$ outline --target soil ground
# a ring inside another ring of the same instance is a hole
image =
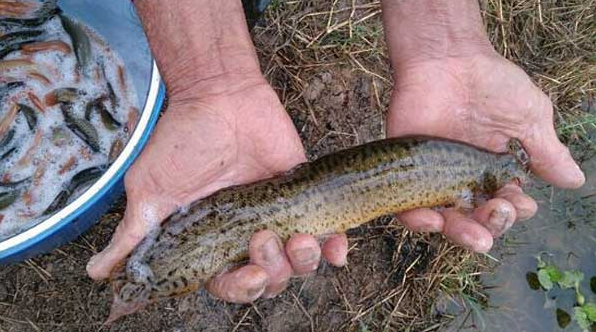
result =
[[[259,300],[251,305],[231,305],[215,300],[203,292],[180,299],[151,306],[108,327],[101,325],[109,310],[110,292],[107,284],[94,282],[86,276],[85,265],[91,255],[105,246],[123,211],[124,202],[119,202],[98,224],[82,237],[48,254],[0,269],[0,332],[57,331],[142,331],[146,332],[243,331],[293,332],[308,331],[438,331],[445,321],[433,305],[441,290],[477,295],[474,273],[480,270],[482,259],[447,243],[440,236],[414,235],[404,230],[394,218],[384,218],[350,232],[349,265],[340,269],[324,265],[309,277],[292,280],[289,290],[273,300]],[[253,32],[263,70],[277,91],[296,125],[311,159],[341,148],[383,137],[383,117],[391,90],[390,71],[384,46],[379,1],[306,1],[274,1],[264,20]],[[582,141],[582,127],[596,124],[591,107],[596,89],[596,18],[596,1],[586,0],[541,2],[527,1],[481,0],[484,16],[491,39],[499,52],[522,66],[551,97],[556,104],[559,133],[568,144],[584,144],[590,149],[592,143]]]
[[[111,233],[122,214],[124,204],[122,201],[83,237],[47,255],[4,268],[0,273],[0,332],[33,331],[268,331],[272,332],[297,331],[381,331],[384,327],[393,332],[394,319],[383,319],[392,314],[397,305],[409,307],[408,314],[415,316],[426,316],[432,301],[412,302],[417,296],[408,297],[408,292],[396,291],[408,276],[408,287],[420,288],[413,279],[424,275],[430,268],[431,262],[446,244],[437,236],[434,241],[404,233],[393,218],[386,218],[350,233],[351,248],[349,266],[340,269],[325,265],[308,278],[293,280],[287,292],[274,300],[260,300],[250,306],[225,304],[212,298],[204,292],[178,300],[153,306],[137,315],[132,315],[108,328],[100,326],[109,311],[110,290],[107,284],[93,282],[85,275],[85,264],[93,253],[106,245]],[[361,112],[363,108],[374,110],[371,78],[362,73],[331,69],[314,76],[306,89],[313,113],[292,114],[312,158],[331,151],[384,136],[381,108],[369,112]],[[419,331],[428,326],[424,323],[412,330]],[[406,322],[413,319],[406,317],[401,318]]]

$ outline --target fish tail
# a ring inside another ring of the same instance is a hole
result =
[[[151,285],[146,282],[128,282],[113,280],[112,285],[114,295],[113,300],[108,318],[104,323],[104,325],[110,324],[121,317],[136,312],[152,302],[150,299]]]

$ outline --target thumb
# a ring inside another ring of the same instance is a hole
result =
[[[531,135],[526,137],[522,142],[530,157],[530,167],[535,174],[544,180],[558,187],[571,189],[581,187],[585,181],[585,175],[576,163],[570,153],[569,149],[559,141],[552,123],[545,121],[542,126],[538,126]]]
[[[89,275],[92,279],[98,280],[108,278],[115,266],[126,258],[151,230],[158,226],[164,216],[158,212],[166,210],[164,209],[158,209],[157,205],[152,205],[146,201],[137,203],[136,200],[131,199],[127,202],[127,206],[124,217],[118,225],[110,242],[104,250],[92,257],[88,263],[86,268]]]

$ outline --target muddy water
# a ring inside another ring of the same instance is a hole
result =
[[[499,261],[493,273],[482,276],[482,283],[489,301],[480,306],[469,305],[446,331],[525,332],[582,331],[576,323],[572,322],[564,329],[558,326],[556,312],[558,308],[572,314],[575,298],[573,290],[562,291],[555,289],[547,293],[541,289],[532,291],[526,279],[527,272],[536,272],[537,264],[536,255],[544,251],[543,258],[565,270],[578,269],[586,275],[581,289],[587,301],[596,302],[596,295],[590,289],[590,278],[596,276],[596,157],[582,164],[588,179],[586,184],[582,189],[575,191],[558,190],[546,185],[536,184],[528,191],[539,203],[539,211],[535,217],[517,225],[500,241],[491,255]],[[458,309],[451,305],[450,311]]]

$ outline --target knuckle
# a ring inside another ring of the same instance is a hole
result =
[[[538,91],[534,107],[532,107],[532,112],[535,116],[534,120],[538,121],[551,120],[554,114],[554,109],[552,100],[543,92],[537,87]]]
[[[542,110],[546,113],[552,113],[553,111],[553,103],[551,99],[545,94],[541,91],[540,94],[540,99],[542,107]]]

